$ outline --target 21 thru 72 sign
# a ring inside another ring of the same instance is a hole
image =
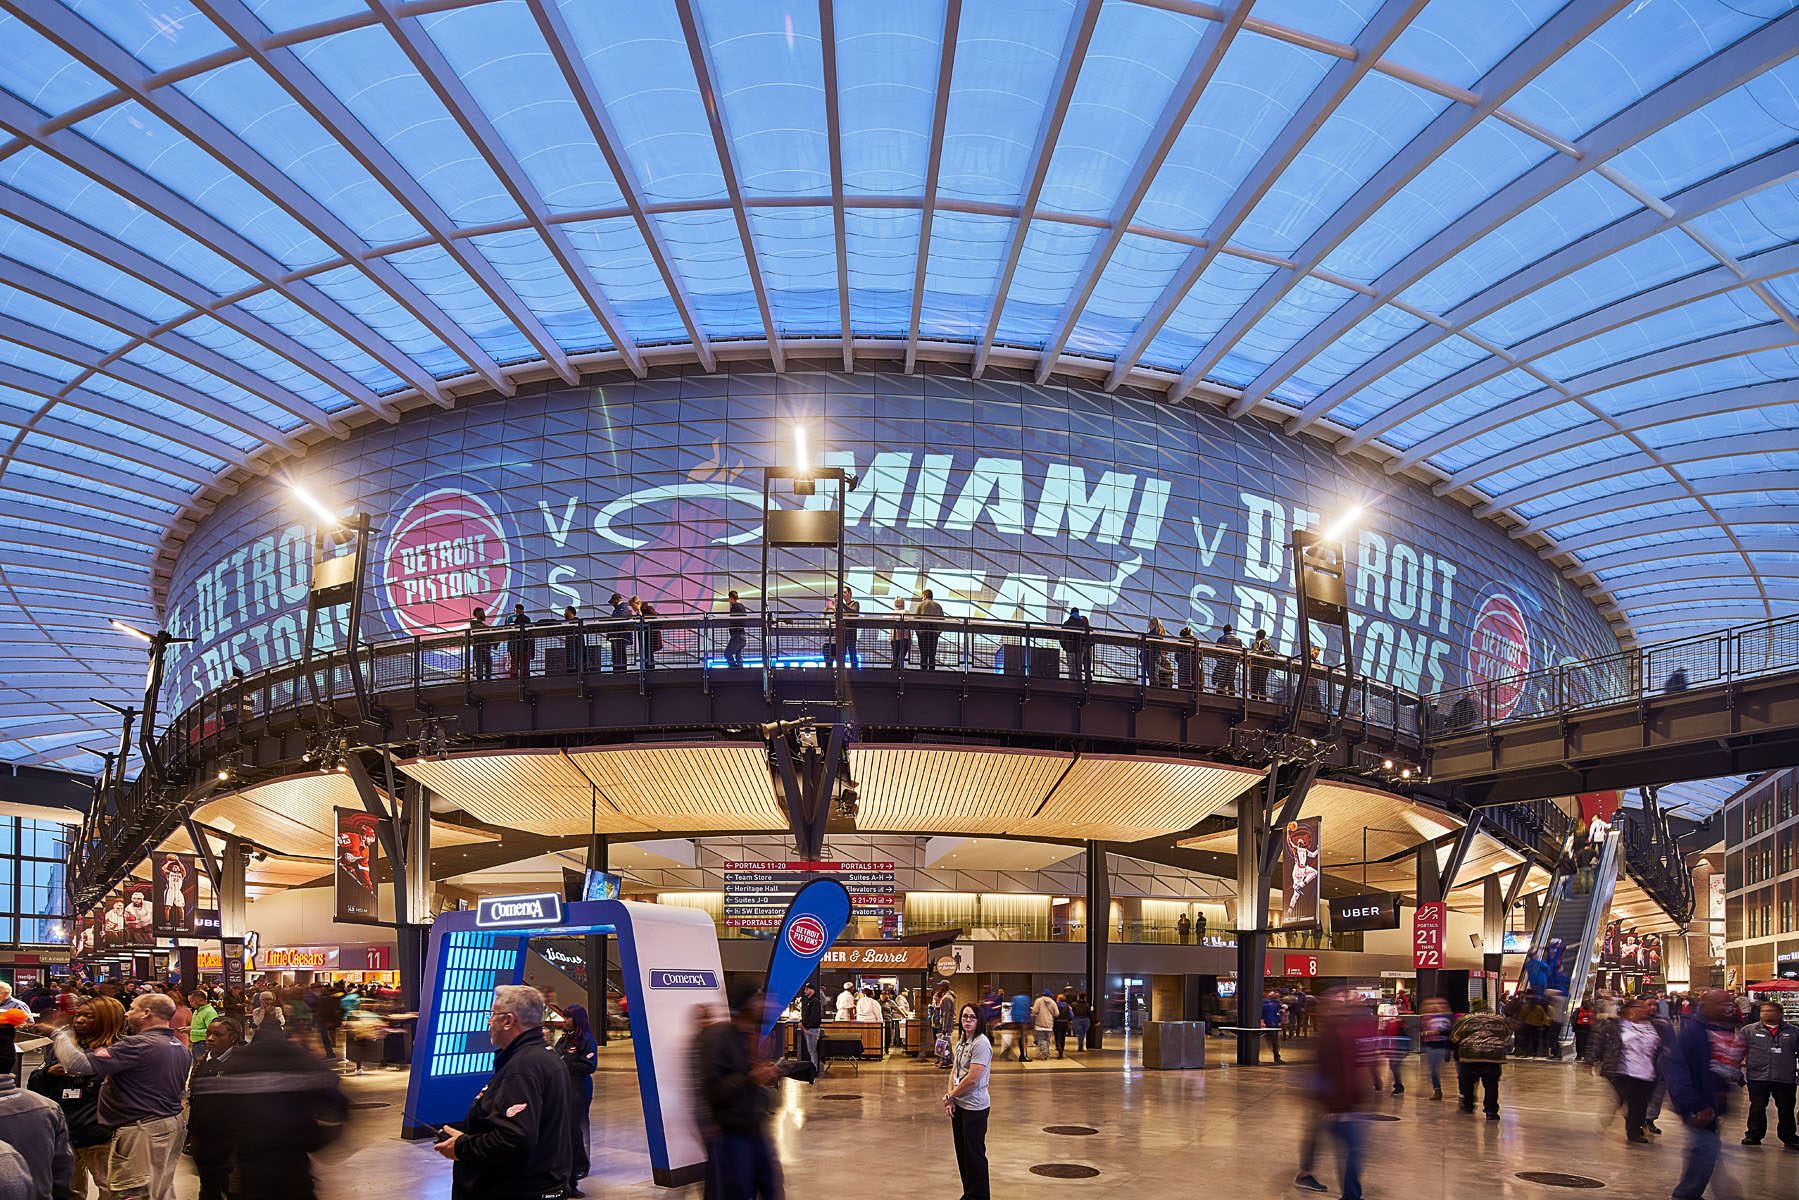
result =
[[[1414,970],[1433,970],[1442,968],[1445,936],[1446,904],[1440,901],[1420,903],[1414,912],[1413,933],[1414,955]]]

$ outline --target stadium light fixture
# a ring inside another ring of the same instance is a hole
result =
[[[309,510],[327,525],[335,528],[343,525],[343,520],[338,514],[334,513],[316,496],[301,484],[294,484],[291,488],[293,495]]]
[[[808,442],[805,426],[796,423],[793,428],[795,452],[795,470],[804,474],[809,471],[808,454]]]
[[[1320,535],[1322,541],[1335,543],[1343,541],[1346,535],[1353,529],[1365,510],[1363,505],[1356,504],[1339,515]]]
[[[147,644],[153,643],[154,640],[152,636],[124,621],[116,618],[110,620],[110,624],[116,629]]]

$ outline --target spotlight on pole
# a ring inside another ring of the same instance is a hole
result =
[[[110,620],[110,624],[116,629],[147,644],[154,641],[152,636],[121,620],[115,618]]]
[[[1364,512],[1364,505],[1356,504],[1343,512],[1320,534],[1320,540],[1325,542],[1340,543],[1354,527]]]
[[[323,522],[327,526],[335,528],[343,524],[341,517],[334,513],[316,496],[302,485],[293,484],[291,490],[296,499]]]

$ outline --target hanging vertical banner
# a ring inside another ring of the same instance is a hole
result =
[[[1283,862],[1283,902],[1282,928],[1318,926],[1321,873],[1321,817],[1312,817],[1289,822],[1284,829]]]
[[[369,812],[339,808],[335,812],[336,853],[334,873],[334,896],[335,918],[338,922],[379,924],[379,896],[376,881],[379,854],[377,829],[378,819]]]
[[[156,936],[177,938],[197,936],[198,929],[199,875],[195,858],[190,855],[159,851],[151,854],[151,871],[154,889],[153,914],[153,928]]]
[[[126,884],[124,892],[126,902],[124,908],[125,941],[127,945],[138,947],[152,946],[155,941],[155,914],[152,896],[155,889],[151,883],[140,881],[133,881]]]
[[[99,910],[99,920],[101,932],[100,943],[103,947],[110,948],[121,947],[126,944],[125,896],[113,892],[102,904]]]
[[[765,985],[766,1009],[762,1032],[765,1037],[773,1030],[782,1012],[815,973],[824,954],[840,936],[851,915],[851,897],[843,884],[835,879],[815,879],[801,887],[790,902],[772,951]]]
[[[226,939],[221,942],[220,976],[222,985],[229,991],[235,987],[242,994],[246,980],[246,949],[244,941],[239,939]]]

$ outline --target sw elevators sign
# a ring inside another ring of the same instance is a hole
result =
[[[1400,928],[1400,896],[1394,893],[1369,893],[1329,900],[1331,930],[1344,932],[1362,930],[1395,929]]]

